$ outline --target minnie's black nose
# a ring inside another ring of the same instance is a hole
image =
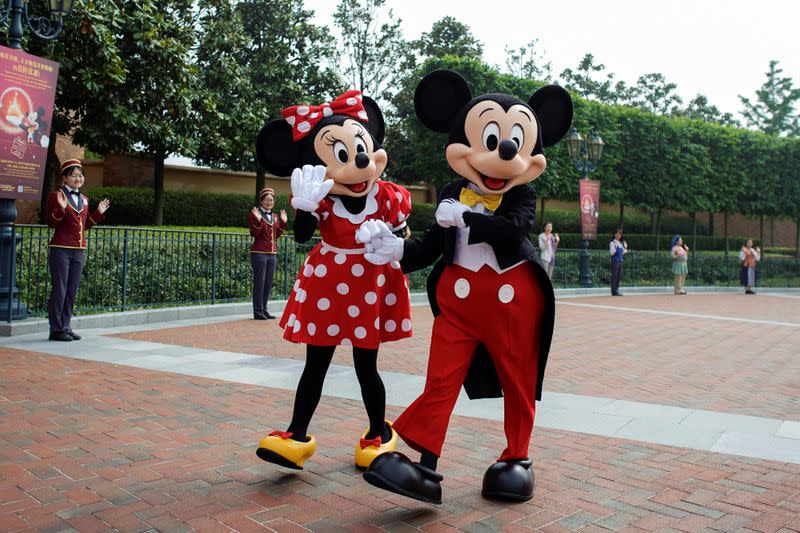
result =
[[[504,139],[504,140],[500,142],[498,150],[500,158],[504,160],[508,161],[514,158],[518,152],[518,148],[516,143],[512,140],[508,139]]]
[[[358,168],[365,168],[369,165],[370,160],[369,156],[364,152],[359,152],[355,157],[355,163]]]

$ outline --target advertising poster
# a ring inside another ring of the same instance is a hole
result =
[[[597,180],[579,179],[580,191],[580,199],[582,238],[585,240],[595,240],[597,236],[599,213],[599,200],[600,182]]]
[[[59,64],[18,50],[0,46],[0,198],[12,199],[39,200],[44,177]]]

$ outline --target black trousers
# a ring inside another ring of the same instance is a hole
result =
[[[72,332],[70,323],[81,274],[85,260],[85,252],[81,249],[74,249],[50,247],[48,254],[48,265],[50,270],[52,282],[52,290],[47,305],[50,332]]]
[[[611,279],[610,283],[611,287],[611,295],[619,293],[619,285],[621,276],[623,261],[612,261],[611,266]]]
[[[277,255],[273,254],[255,253],[251,253],[251,261],[253,272],[253,308],[254,316],[266,315],[267,311],[267,306],[273,282],[277,259]]]

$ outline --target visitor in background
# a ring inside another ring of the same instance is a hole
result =
[[[85,251],[87,247],[86,232],[101,221],[110,204],[109,198],[102,199],[95,211],[89,213],[89,198],[80,191],[85,181],[80,160],[71,159],[64,162],[61,167],[62,186],[49,194],[46,205],[48,226],[55,230],[49,244],[48,265],[52,279],[52,290],[47,305],[50,332],[48,340],[59,341],[80,340],[81,337],[72,330],[70,323],[81,275],[85,262]]]
[[[622,239],[622,229],[618,228],[615,233],[613,239],[610,243],[609,250],[611,257],[611,292],[612,296],[623,296],[619,291],[619,284],[620,282],[624,257],[628,250],[627,242]]]
[[[741,262],[740,280],[745,289],[745,294],[757,294],[751,289],[756,283],[756,267],[761,258],[761,252],[759,247],[753,247],[753,243],[752,239],[748,239],[738,255]]]
[[[689,247],[683,243],[681,235],[675,235],[672,240],[672,248],[671,253],[673,260],[672,270],[674,278],[674,294],[679,295],[685,295],[684,284],[688,271],[688,257]]]
[[[248,223],[251,235],[254,239],[251,249],[251,261],[253,273],[253,312],[255,320],[264,320],[277,318],[268,312],[268,302],[273,282],[277,259],[277,241],[288,225],[288,218],[285,210],[280,210],[280,219],[276,218],[272,211],[275,203],[275,194],[273,188],[264,188],[259,194],[259,206],[253,208],[248,218]]]
[[[552,279],[555,265],[555,255],[560,239],[559,235],[553,232],[553,226],[552,222],[548,222],[544,225],[543,232],[538,235],[538,241],[540,252],[540,257],[542,264],[546,271],[550,279]]]

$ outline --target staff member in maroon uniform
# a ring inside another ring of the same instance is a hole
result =
[[[89,198],[81,193],[80,189],[84,182],[81,162],[75,158],[64,162],[61,168],[62,186],[57,190],[49,194],[46,205],[48,226],[56,230],[49,243],[48,264],[52,279],[52,291],[47,305],[50,330],[49,340],[64,341],[78,340],[82,338],[71,330],[70,323],[76,294],[85,260],[86,239],[85,232],[101,221],[111,202],[107,198],[102,200],[95,211],[90,214],[88,206]]]
[[[270,188],[264,188],[259,194],[259,200],[260,206],[253,208],[248,218],[250,233],[255,239],[251,248],[251,261],[254,279],[253,288],[253,305],[254,319],[258,320],[275,319],[276,317],[268,313],[267,306],[275,272],[277,253],[277,240],[289,224],[285,209],[280,211],[280,219],[276,220],[275,216],[272,212],[275,203],[274,190]]]

